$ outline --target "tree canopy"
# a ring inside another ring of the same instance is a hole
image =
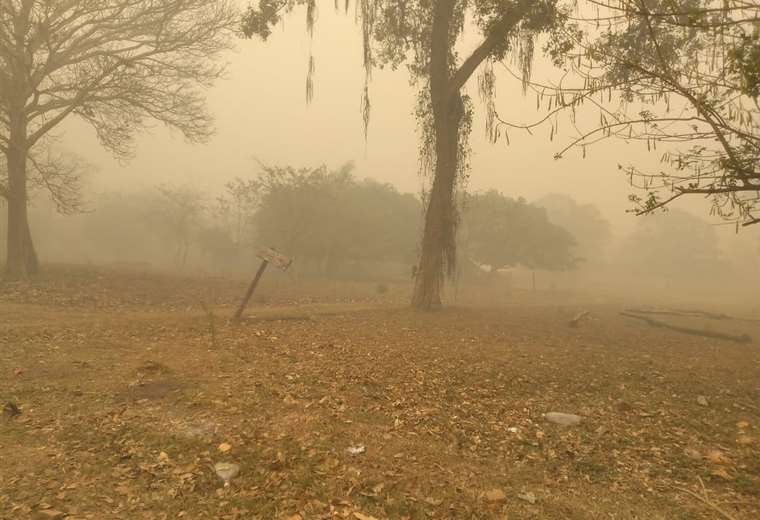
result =
[[[612,238],[611,225],[602,215],[597,207],[591,204],[580,204],[567,194],[548,194],[534,202],[535,205],[545,209],[550,222],[567,230],[574,238],[576,243],[573,249],[575,255],[584,260],[584,263],[598,261],[603,255]]]
[[[550,222],[545,209],[528,203],[523,199],[511,199],[494,190],[468,195],[464,204],[462,242],[468,256],[479,263],[490,265],[493,270],[519,264],[533,269],[562,270],[576,266],[577,258],[573,255],[574,238],[567,230]]]
[[[664,278],[672,282],[684,282],[695,284],[709,278],[715,278],[724,266],[715,228],[700,218],[681,210],[672,209],[665,214],[649,215],[639,221],[636,228],[623,244],[620,260],[631,273]]]
[[[299,263],[310,263],[329,276],[337,273],[341,265],[350,262],[377,262],[386,261],[411,262],[415,251],[420,210],[419,202],[413,195],[401,195],[391,186],[369,181],[357,181],[352,174],[353,166],[348,164],[333,172],[324,167],[297,170],[290,167],[263,167],[254,182],[259,200],[253,219],[257,242],[261,246],[273,246],[299,259]]]
[[[577,146],[585,154],[589,146],[610,138],[644,143],[649,150],[661,152],[661,170],[652,171],[621,161],[618,167],[638,191],[630,197],[638,214],[650,213],[686,195],[709,196],[712,200],[712,212],[726,218],[747,225],[760,221],[756,215],[760,185],[760,108],[758,104],[760,59],[760,3],[737,0],[618,0],[609,2],[587,1],[578,3],[577,13],[564,30],[567,53],[561,82],[531,84],[540,105],[548,106],[549,114],[533,125],[520,125],[502,120],[502,127],[530,128],[543,123],[551,124],[550,137],[559,136],[560,114],[571,111],[571,124],[579,131],[557,154],[558,159]],[[588,124],[589,118],[575,118],[583,105],[599,114],[595,124]]]

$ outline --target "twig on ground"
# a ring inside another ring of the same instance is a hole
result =
[[[686,488],[674,486],[675,489],[683,493],[685,493],[695,498],[712,509],[724,518],[728,520],[736,520],[736,518],[722,509],[710,499],[707,493],[707,490],[701,478],[699,480],[702,490],[701,494]]]
[[[205,301],[201,300],[201,306],[205,313],[208,324],[208,329],[211,342],[211,347],[216,350],[217,347],[217,334],[215,322],[215,317],[212,310],[208,307]]]

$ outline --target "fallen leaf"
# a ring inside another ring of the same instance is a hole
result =
[[[750,426],[749,422],[743,420],[736,423],[736,427],[739,429],[746,429]]]
[[[485,499],[490,502],[501,502],[506,500],[506,495],[503,490],[496,488],[487,491],[484,495]]]
[[[705,455],[706,459],[716,464],[730,464],[730,460],[720,451],[716,450],[712,450]]]
[[[219,445],[217,449],[218,449],[218,451],[222,453],[226,453],[230,451],[232,447],[229,443],[224,442]]]
[[[373,516],[363,514],[359,512],[354,512],[354,517],[359,520],[379,520]]]
[[[729,475],[725,468],[719,468],[712,471],[710,475],[716,476],[724,480],[730,481],[734,480],[734,476],[733,478],[730,474]]]
[[[695,460],[701,459],[702,457],[701,453],[697,450],[692,448],[685,448],[684,450],[684,454],[688,457]]]
[[[741,435],[737,437],[736,442],[741,445],[750,445],[754,443],[755,439],[752,437],[748,435]]]

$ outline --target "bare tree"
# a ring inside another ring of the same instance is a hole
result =
[[[31,166],[54,195],[70,194],[75,171],[59,166],[54,169],[35,158],[38,149],[58,126],[70,116],[76,116],[93,127],[101,144],[122,160],[132,154],[134,133],[153,120],[178,130],[191,142],[202,142],[212,134],[212,119],[205,109],[203,90],[224,73],[224,67],[216,63],[216,58],[232,45],[233,29],[238,22],[238,15],[229,0],[0,0],[0,148],[7,160],[7,180],[0,188],[8,203],[8,219],[6,275],[10,278],[22,278],[37,271],[37,264],[27,218],[27,208]]]
[[[32,196],[35,191],[46,191],[58,212],[67,215],[78,213],[83,209],[83,203],[81,197],[81,184],[83,175],[89,170],[89,166],[79,158],[71,154],[64,154],[53,150],[49,142],[45,141],[29,151],[27,159],[27,176],[28,198]],[[24,234],[27,241],[25,253],[27,271],[31,273],[36,272],[39,268],[36,252],[31,237],[28,222]],[[0,155],[0,196],[7,205],[9,200],[7,160],[5,155]],[[2,231],[7,234],[7,228]]]
[[[185,268],[192,241],[202,228],[203,219],[207,210],[206,197],[200,192],[189,187],[173,187],[169,185],[162,185],[157,188],[162,197],[162,203],[161,213],[157,216],[160,220],[167,233],[166,239],[175,242],[175,263],[177,267]]]

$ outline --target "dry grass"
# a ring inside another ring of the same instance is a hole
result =
[[[619,306],[560,304],[530,294],[531,306],[515,304],[486,309],[456,307],[432,314],[417,314],[402,304],[406,287],[393,287],[379,295],[373,283],[320,292],[317,286],[271,293],[271,304],[250,309],[255,318],[238,325],[226,323],[244,283],[81,271],[60,273],[34,285],[7,287],[0,298],[0,400],[18,403],[22,416],[0,420],[0,519],[53,518],[56,511],[71,519],[235,518],[550,519],[637,519],[716,518],[716,508],[736,519],[760,518],[760,352],[755,345],[740,345],[653,329],[618,316]],[[576,412],[586,417],[581,426],[567,429],[546,423],[541,414],[550,411]],[[208,466],[222,460],[240,463],[242,472],[226,489]],[[592,315],[576,329],[566,324],[583,309]],[[350,455],[348,446],[365,445],[366,453]],[[707,396],[709,406],[696,403],[699,395]]]

